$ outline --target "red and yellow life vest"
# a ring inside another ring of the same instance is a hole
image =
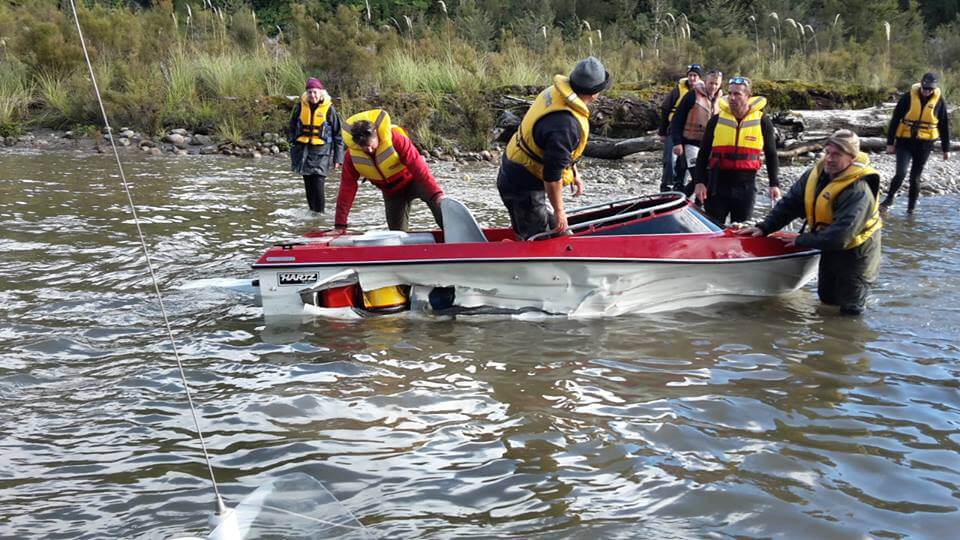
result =
[[[401,161],[397,152],[393,145],[393,134],[408,136],[406,131],[401,127],[392,124],[388,113],[381,109],[373,109],[353,115],[345,121],[342,136],[354,166],[361,177],[368,179],[375,185],[382,187],[400,180],[408,180],[410,175],[405,164]],[[357,122],[364,120],[370,121],[374,126],[379,142],[378,146],[373,156],[367,153],[354,141],[350,131],[351,126]]]
[[[861,245],[877,231],[883,227],[879,209],[879,173],[869,166],[869,157],[861,152],[852,164],[836,178],[830,181],[818,195],[816,191],[820,175],[823,168],[823,160],[819,161],[812,169],[805,186],[804,202],[806,221],[813,231],[819,230],[833,223],[833,205],[841,192],[860,180],[867,181],[873,195],[873,203],[870,216],[865,225],[843,248],[850,249]]]
[[[729,105],[726,99],[719,100],[719,116],[714,133],[713,144],[710,159],[710,167],[722,170],[757,170],[761,169],[764,143],[761,124],[762,110],[766,104],[766,99],[759,96],[751,97],[748,103],[749,108],[747,113],[743,119],[737,120],[730,110]]]
[[[926,141],[931,141],[939,138],[938,123],[935,108],[940,100],[941,92],[939,88],[934,89],[933,95],[927,100],[926,104],[921,106],[920,84],[914,84],[910,91],[910,108],[901,120],[897,128],[896,137],[901,138],[914,138]]]
[[[554,84],[541,92],[523,118],[519,128],[509,142],[506,153],[506,158],[521,165],[538,179],[543,180],[543,150],[534,142],[533,133],[535,123],[548,114],[559,111],[567,111],[573,114],[580,128],[580,144],[570,153],[574,165],[586,147],[589,134],[589,109],[571,88],[568,77],[557,74],[554,78]],[[564,185],[572,184],[575,176],[573,165],[562,170],[562,180]]]
[[[321,91],[321,100],[313,109],[307,100],[307,93],[302,94],[300,101],[301,107],[299,118],[301,129],[296,141],[300,143],[314,145],[324,145],[326,142],[323,137],[323,132],[326,121],[327,114],[332,104],[332,101],[326,91]]]
[[[722,91],[718,91],[717,96],[713,99],[706,95],[705,91],[701,91],[699,86],[694,90],[696,93],[694,105],[688,113],[682,134],[683,138],[694,141],[702,141],[706,125],[711,117],[719,113],[719,103],[722,97]]]
[[[685,77],[678,80],[677,89],[679,94],[677,99],[674,102],[668,115],[668,121],[672,120],[672,119],[685,95],[691,90],[688,79]]]

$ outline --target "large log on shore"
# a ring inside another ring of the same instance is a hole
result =
[[[865,109],[847,110],[800,110],[790,111],[782,116],[795,118],[802,122],[804,139],[811,140],[827,137],[834,132],[840,129],[848,129],[853,131],[861,137],[882,137],[892,115],[894,104],[891,103]]]
[[[591,136],[584,152],[584,156],[605,159],[619,159],[631,154],[648,151],[659,151],[662,147],[662,143],[657,135],[648,136],[623,139],[613,139],[605,137],[595,136]]]

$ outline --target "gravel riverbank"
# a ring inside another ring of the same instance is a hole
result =
[[[171,132],[157,140],[137,134],[118,130],[118,146],[122,152],[143,152],[159,158],[208,154],[259,159],[288,159],[285,142],[277,134],[265,134],[262,141],[245,141],[241,144],[214,141],[208,136],[201,134]],[[659,185],[660,171],[660,151],[635,153],[621,160],[584,159],[581,168],[586,181],[624,186],[624,191],[645,193],[657,191]],[[100,137],[49,130],[36,130],[15,138],[9,137],[3,141],[6,147],[45,151],[105,152],[109,150],[109,142]],[[495,179],[500,157],[498,148],[482,152],[443,152],[438,149],[423,153],[439,177],[451,174],[460,174],[468,168],[474,175]],[[947,162],[943,160],[938,143],[925,168],[921,186],[921,196],[927,196],[960,193],[960,155],[953,154]],[[781,163],[781,188],[786,190],[813,161],[812,157],[803,157]],[[882,153],[870,154],[871,165],[881,173],[883,193],[886,194],[895,166],[895,156]],[[758,177],[758,187],[767,186],[766,174],[763,170]],[[906,180],[900,194],[906,195]]]

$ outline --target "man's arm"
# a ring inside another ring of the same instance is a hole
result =
[[[757,226],[762,232],[764,236],[781,229],[797,218],[803,217],[805,212],[804,205],[805,187],[812,169],[807,169],[791,187],[785,196],[781,198],[770,212]]]
[[[776,132],[772,120],[769,115],[763,114],[761,121],[761,127],[764,140],[764,145],[763,149],[769,182],[771,188],[779,186],[779,163],[776,145]]]
[[[543,151],[543,178],[546,193],[554,210],[557,221],[556,231],[560,232],[566,229],[567,223],[563,201],[563,188],[562,179],[564,169],[572,166],[572,152],[580,143],[580,130],[579,125],[573,115],[567,112],[556,112],[541,118],[534,127],[533,133],[534,141]]]
[[[897,129],[900,123],[907,111],[909,106],[910,94],[907,92],[901,96],[896,105],[889,123],[887,133],[887,146],[893,146]]]
[[[950,147],[949,116],[946,103],[942,98],[938,104],[939,109],[938,118],[938,130],[940,135],[942,150],[945,157],[949,154]]]
[[[679,96],[679,92],[678,88],[674,87],[661,104],[661,121],[658,130],[658,134],[662,137],[666,136],[668,128],[670,124],[670,120],[669,116],[674,104]]]
[[[552,182],[545,182],[545,189],[548,199],[553,207],[555,216],[557,221],[557,225],[554,231],[559,233],[567,229],[567,220],[563,200],[562,187],[562,182],[558,181]]]
[[[352,162],[349,152],[345,157],[341,173],[341,177],[336,206],[334,225],[336,229],[346,229],[348,221],[348,216],[352,207],[356,194],[358,186],[359,174]]]
[[[714,115],[708,122],[705,128],[704,136],[701,143],[693,175],[695,183],[695,195],[698,200],[702,202],[706,200],[707,194],[707,188],[708,166],[716,127],[719,115]]]

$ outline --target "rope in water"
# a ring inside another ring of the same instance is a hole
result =
[[[172,347],[193,420],[215,494],[218,510],[221,514],[226,511],[226,507],[222,499],[196,411],[179,352],[165,307],[152,261],[126,176],[119,155],[118,151],[101,95],[80,24],[75,1],[70,0],[74,20],[78,31],[80,42],[103,120],[106,133],[110,141],[119,171],[122,185],[127,197],[129,206],[144,255],[167,334]]]

